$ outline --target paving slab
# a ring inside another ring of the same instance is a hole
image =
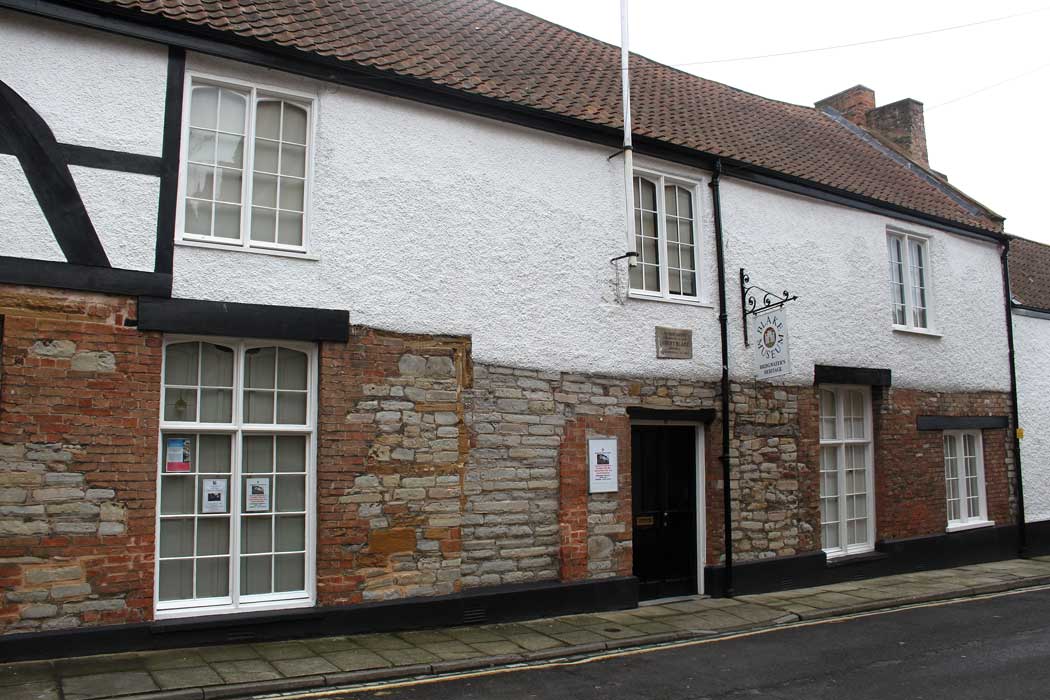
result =
[[[268,662],[262,659],[255,658],[235,661],[224,661],[212,663],[211,667],[219,674],[225,683],[241,683],[277,679],[283,676]]]
[[[196,687],[204,685],[222,684],[224,680],[216,671],[206,665],[202,667],[189,667],[150,671],[150,674],[158,686],[163,689],[174,689]]]
[[[61,700],[59,688],[57,681],[38,681],[9,686],[6,686],[2,689],[3,697],[9,700]]]
[[[351,649],[340,651],[335,651],[323,654],[324,658],[333,664],[341,671],[354,671],[386,667],[391,666],[391,663],[375,652],[363,649]]]
[[[149,673],[142,671],[129,671],[125,672],[109,672],[97,674],[81,675],[63,678],[61,684],[62,696],[67,700],[93,700],[97,698],[109,698],[121,695],[146,692],[160,690],[159,686],[155,683]]]
[[[306,676],[318,674],[333,673],[342,670],[323,657],[312,656],[304,658],[284,659],[274,660],[270,662],[284,677]]]

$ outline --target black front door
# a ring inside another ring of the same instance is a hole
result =
[[[640,582],[640,598],[644,599],[697,594],[697,571],[696,426],[634,425],[632,430],[633,572]]]

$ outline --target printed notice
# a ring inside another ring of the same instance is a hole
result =
[[[246,491],[245,496],[245,508],[246,512],[264,512],[270,510],[270,481],[268,477],[255,477],[246,479],[245,486]]]
[[[165,458],[165,472],[183,473],[192,471],[190,445],[190,439],[182,438],[168,438],[166,441]]]
[[[203,497],[202,501],[201,512],[206,514],[223,513],[227,512],[228,479],[203,479]]]
[[[589,493],[597,493],[616,492],[618,488],[617,438],[594,438],[588,440],[589,470]]]

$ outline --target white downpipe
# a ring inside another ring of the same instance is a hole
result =
[[[630,102],[629,49],[628,18],[628,0],[620,0],[621,12],[621,58],[623,121],[624,174],[627,230],[627,252],[637,252],[635,246],[635,229],[634,210],[632,128]],[[629,255],[628,260],[629,266],[637,265],[637,258]]]

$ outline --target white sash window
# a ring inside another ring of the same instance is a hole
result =
[[[158,484],[156,608],[158,617],[309,605],[313,603],[314,531],[314,491],[316,348],[308,344],[209,339],[167,339],[164,350],[160,457]]]
[[[873,463],[870,391],[866,386],[820,387],[820,465],[821,481],[820,502],[822,547],[829,557],[871,551],[874,547],[874,528]]]
[[[946,431],[943,436],[946,489],[946,506],[949,531],[990,524],[987,518],[982,440],[980,431]]]

